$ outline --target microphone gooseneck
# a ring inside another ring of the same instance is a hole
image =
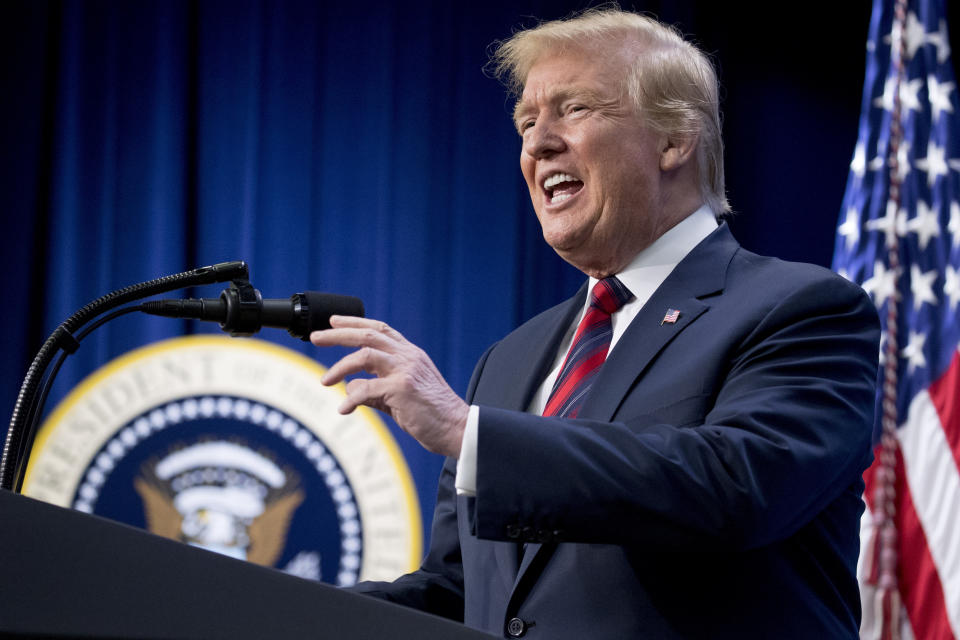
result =
[[[240,261],[232,261],[212,265],[158,278],[119,289],[90,302],[61,323],[42,345],[31,364],[23,380],[10,421],[0,458],[0,488],[20,492],[27,463],[36,432],[37,421],[42,413],[42,406],[37,405],[37,395],[48,367],[58,353],[71,354],[80,346],[73,333],[96,317],[129,302],[183,288],[228,281],[244,282],[249,274],[247,263]]]

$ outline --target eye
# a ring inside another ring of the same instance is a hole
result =
[[[577,104],[573,104],[568,107],[567,110],[568,113],[576,113],[586,111],[587,107],[585,105]]]
[[[526,131],[531,128],[535,125],[535,119],[526,119],[521,121],[518,125],[518,131],[522,134]]]

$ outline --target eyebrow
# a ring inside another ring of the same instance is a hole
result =
[[[584,99],[596,103],[604,102],[599,93],[587,88],[555,87],[546,90],[546,102],[551,103],[558,103],[573,99]],[[535,110],[530,101],[526,101],[521,98],[515,105],[513,115],[513,119],[515,128],[519,129],[520,120],[526,115]]]
[[[531,104],[522,100],[518,100],[514,107],[513,116],[513,121],[515,128],[519,131],[521,119],[528,113],[530,113],[534,110]]]

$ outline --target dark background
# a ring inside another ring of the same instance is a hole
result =
[[[49,332],[84,303],[122,286],[218,261],[243,258],[251,264],[252,282],[268,297],[282,298],[306,288],[363,297],[368,315],[388,321],[428,352],[457,391],[464,392],[474,361],[487,345],[530,316],[572,294],[583,279],[543,244],[517,164],[519,145],[503,88],[482,73],[489,44],[536,17],[555,18],[588,5],[582,2],[493,1],[480,3],[300,2],[91,2],[6,2],[0,22],[3,230],[0,249],[6,306],[3,316],[0,410],[10,413],[26,366]],[[731,224],[740,242],[752,251],[829,266],[840,205],[857,134],[871,2],[860,0],[810,6],[675,0],[626,4],[674,24],[714,58],[721,78],[728,196],[736,214]],[[64,368],[48,408],[87,373],[121,353],[160,338],[217,328],[185,322],[127,316],[96,332]],[[426,521],[431,513],[439,459],[397,434],[417,481]],[[330,366],[339,352],[319,352],[274,330],[260,336],[300,350]],[[219,287],[193,293],[216,297]]]

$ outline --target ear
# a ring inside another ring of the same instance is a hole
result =
[[[698,143],[699,137],[696,133],[689,135],[670,135],[665,137],[662,144],[660,156],[660,169],[665,172],[672,171],[679,168],[692,159]]]

